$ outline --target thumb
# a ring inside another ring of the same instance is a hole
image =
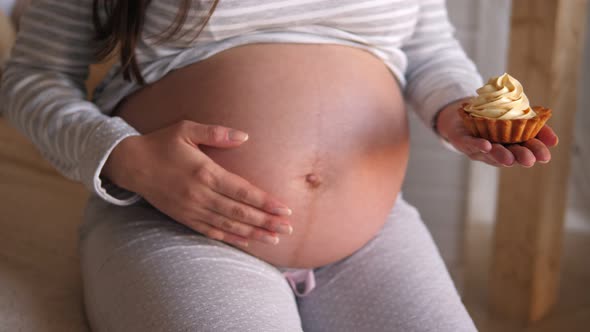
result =
[[[183,131],[189,139],[192,142],[197,145],[199,144],[223,148],[224,147],[234,147],[243,143],[248,140],[248,134],[238,130],[218,125],[208,125],[192,122],[188,125],[184,125]]]

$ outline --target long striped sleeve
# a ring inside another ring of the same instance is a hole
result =
[[[67,178],[81,182],[89,189],[113,204],[124,205],[132,204],[140,198],[136,195],[101,180],[100,172],[109,154],[119,141],[131,135],[140,135],[137,131],[119,117],[111,117],[102,113],[95,104],[86,100],[84,82],[87,77],[89,64],[93,62],[97,43],[93,41],[94,31],[92,24],[91,0],[62,1],[58,0],[41,0],[35,2],[23,18],[11,59],[5,69],[2,79],[1,99],[3,112],[7,119],[32,141],[46,159]]]
[[[482,85],[482,80],[474,64],[467,56],[458,41],[454,36],[454,29],[449,20],[444,0],[420,0],[420,8],[417,25],[411,39],[402,48],[408,58],[408,65],[406,73],[407,84],[405,94],[407,99],[419,116],[428,127],[432,127],[433,118],[437,112],[450,103],[474,95],[476,89]]]

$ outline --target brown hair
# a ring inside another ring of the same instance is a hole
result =
[[[152,0],[93,0],[93,21],[96,32],[96,39],[104,43],[97,52],[98,61],[106,60],[118,47],[121,65],[121,69],[124,79],[130,81],[134,80],[143,86],[145,82],[138,64],[135,50],[142,34],[147,9]],[[161,33],[158,43],[173,38],[180,38],[178,34],[187,20],[192,0],[182,0],[174,22]],[[219,0],[214,0],[206,18],[194,38],[198,36],[208,22],[218,4]],[[101,13],[106,13],[106,20],[102,22]]]

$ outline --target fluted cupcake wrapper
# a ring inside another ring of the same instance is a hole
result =
[[[479,117],[475,117],[465,111],[462,106],[458,111],[466,126],[474,136],[483,138],[496,143],[502,143],[507,144],[525,142],[535,137],[552,114],[552,110],[540,106],[536,106],[532,108],[536,115],[533,119],[523,119],[503,120]]]

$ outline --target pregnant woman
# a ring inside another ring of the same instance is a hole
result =
[[[417,211],[402,199],[400,192],[408,158],[408,129],[405,101],[410,102],[428,127],[470,158],[499,166],[550,161],[549,147],[558,139],[548,127],[528,143],[507,147],[469,136],[455,109],[483,83],[453,35],[443,0],[134,0],[39,0],[29,10],[22,23],[18,41],[2,82],[3,108],[6,116],[34,142],[45,157],[65,176],[85,184],[92,193],[79,234],[86,310],[90,326],[97,331],[470,331],[476,329],[459,298],[437,250]],[[96,91],[93,102],[85,101],[84,82],[90,64],[106,58],[116,48],[121,59]]]

